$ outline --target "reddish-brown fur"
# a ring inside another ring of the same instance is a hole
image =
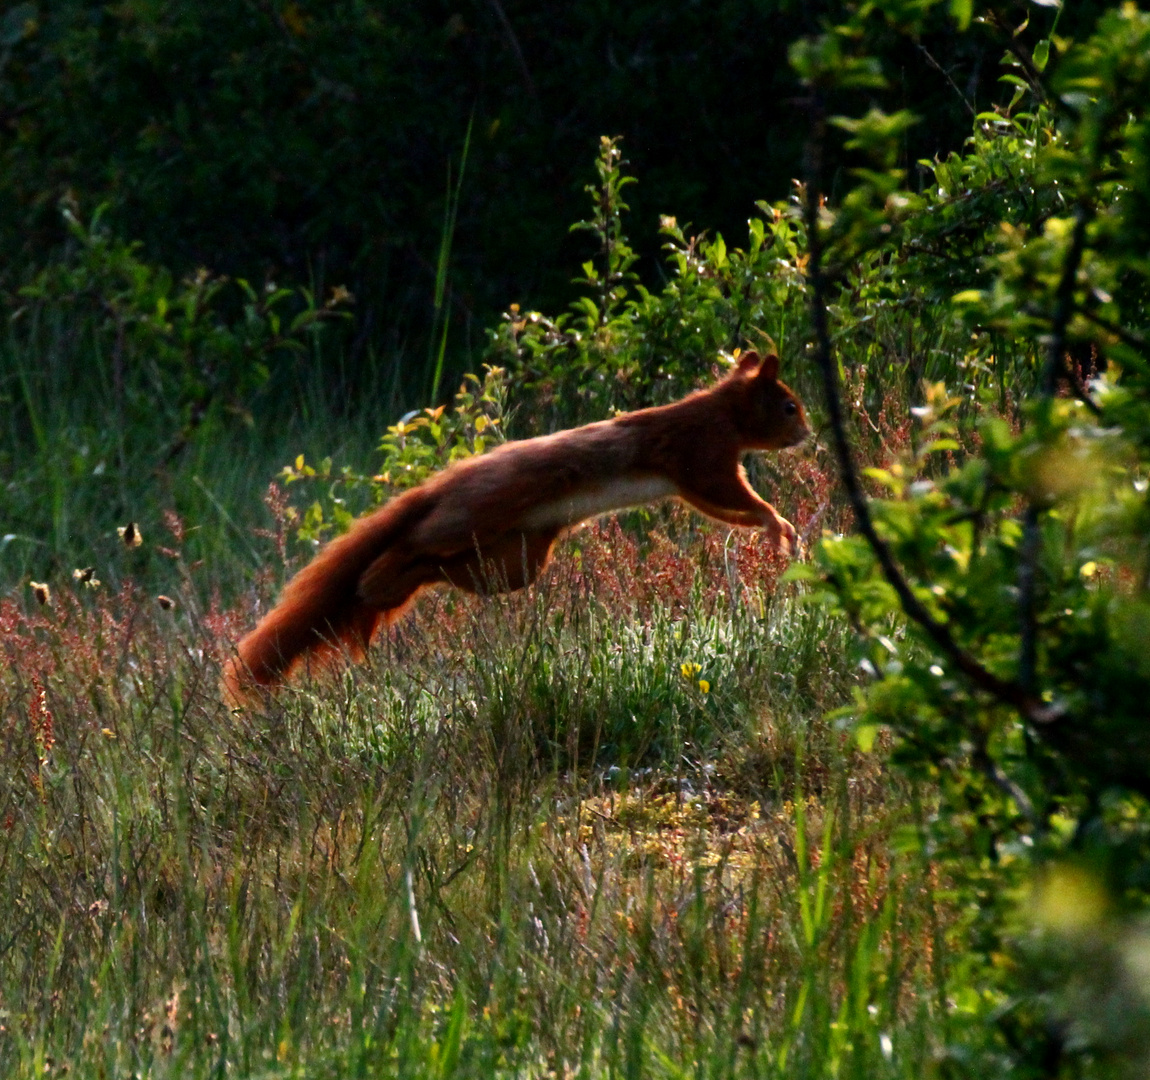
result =
[[[285,677],[302,658],[344,650],[360,660],[380,620],[393,622],[424,587],[443,582],[473,592],[507,591],[529,585],[548,561],[555,538],[584,519],[653,498],[677,496],[706,515],[730,524],[765,528],[774,544],[788,550],[795,540],[795,529],[749,487],[739,460],[744,450],[781,448],[797,444],[809,434],[801,403],[777,378],[778,358],[744,353],[735,368],[720,382],[670,405],[642,410],[548,436],[508,443],[483,456],[459,462],[356,522],[347,534],[330,542],[287,586],[278,604],[240,644],[224,675],[225,694],[241,701],[252,683],[270,685]]]

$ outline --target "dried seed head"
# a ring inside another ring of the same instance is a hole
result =
[[[29,583],[35,598],[41,606],[47,606],[51,601],[51,593],[48,584],[34,581],[30,581]]]
[[[168,611],[174,608],[175,602],[172,598],[166,595],[161,594],[156,596],[156,601],[162,610]]]
[[[95,572],[93,567],[86,567],[84,568],[78,568],[74,569],[72,575],[74,580],[82,584],[87,584],[94,580],[94,576]]]
[[[142,536],[138,525],[133,521],[124,526],[118,528],[117,532],[121,540],[127,548],[135,548],[140,546],[142,542]]]
[[[174,510],[165,510],[162,514],[165,526],[178,544],[182,544],[185,537],[185,531],[182,519]]]

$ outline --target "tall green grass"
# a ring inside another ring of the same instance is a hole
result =
[[[9,662],[0,678],[9,765],[0,781],[0,903],[10,914],[0,946],[0,1069],[5,1075],[272,1076],[921,1076],[935,1047],[948,989],[938,947],[950,924],[927,861],[915,844],[913,800],[821,717],[850,694],[849,631],[824,613],[746,579],[735,601],[728,572],[699,538],[676,550],[646,551],[615,529],[580,533],[537,590],[487,601],[436,593],[381,643],[367,666],[293,684],[260,708],[229,714],[216,693],[220,661],[250,613],[184,609],[163,613],[135,589],[78,603],[61,594],[36,614],[1,606]],[[682,576],[667,607],[643,610],[669,568]],[[611,568],[636,587],[615,589]]]
[[[453,185],[450,159],[448,165],[445,206],[436,266],[431,334],[429,340],[429,356],[428,367],[431,377],[428,399],[433,405],[438,400],[445,366],[450,315],[447,305],[449,298],[447,286],[451,255],[464,177],[470,150],[474,119],[474,111],[469,119],[461,151],[458,171]]]
[[[369,468],[379,436],[402,408],[400,383],[388,364],[381,363],[374,392],[341,401],[324,382],[324,371],[334,373],[339,356],[319,351],[298,366],[280,364],[250,404],[254,415],[225,412],[185,431],[186,420],[158,387],[149,386],[146,369],[118,373],[106,328],[65,308],[28,311],[0,337],[0,399],[6,402],[10,422],[0,427],[0,590],[11,592],[29,580],[66,581],[74,567],[95,566],[100,578],[116,586],[126,579],[167,592],[181,582],[173,559],[156,552],[157,544],[182,551],[186,564],[203,563],[212,569],[212,587],[232,596],[278,560],[277,544],[257,532],[276,527],[263,502],[269,483],[299,453]],[[138,521],[146,543],[129,558],[120,550],[117,528]],[[172,513],[186,525],[179,543],[164,521]]]

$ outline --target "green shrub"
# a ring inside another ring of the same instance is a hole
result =
[[[144,261],[138,241],[124,242],[104,226],[102,206],[85,225],[71,203],[60,208],[73,242],[67,259],[47,264],[18,292],[22,304],[12,318],[39,325],[59,314],[97,339],[108,355],[101,379],[117,426],[135,429],[167,425],[174,437],[161,463],[172,460],[198,427],[219,428],[226,416],[237,414],[251,424],[251,398],[268,380],[272,366],[307,352],[309,339],[325,321],[343,314],[342,306],[352,299],[346,289],[335,289],[322,304],[306,289],[282,288],[269,281],[258,289],[242,278],[232,281],[203,269],[177,283],[167,269]],[[24,403],[28,423],[38,426],[38,409],[26,388]]]
[[[203,270],[182,280],[144,258],[138,244],[117,238],[98,211],[90,222],[81,221],[71,203],[62,208],[71,239],[68,255],[43,267],[20,292],[0,342],[0,398],[8,418],[0,437],[0,517],[3,521],[0,562],[6,581],[29,573],[42,580],[79,566],[99,564],[101,576],[109,576],[118,544],[115,530],[133,519],[142,523],[150,543],[133,554],[133,574],[155,578],[154,542],[163,510],[193,517],[192,559],[231,550],[238,537],[228,509],[212,489],[217,485],[236,514],[243,515],[242,501],[257,504],[270,470],[261,458],[256,470],[244,468],[264,434],[254,430],[253,409],[271,397],[290,415],[310,396],[296,384],[298,357],[316,351],[324,325],[343,318],[350,294],[337,288],[321,301],[307,291],[214,276]],[[206,521],[222,527],[212,544]],[[240,478],[233,496],[225,492]]]
[[[288,522],[301,540],[315,543],[334,528],[337,533],[345,531],[357,515],[383,503],[390,496],[421,483],[438,470],[502,442],[507,393],[504,370],[488,366],[481,382],[475,375],[466,375],[451,410],[443,406],[408,414],[387,429],[378,448],[382,458],[379,472],[372,475],[359,473],[349,464],[335,469],[330,455],[314,467],[301,454],[280,473],[287,486],[302,481],[323,485],[323,500],[317,499],[302,513],[293,508],[287,508]]]
[[[919,195],[905,190],[888,150],[901,125],[896,117],[869,116],[866,123],[834,119],[876,160],[834,210],[820,209],[817,162],[827,131],[818,101],[826,87],[848,84],[866,64],[862,21],[836,29],[833,40],[853,42],[851,56],[813,40],[793,54],[811,90],[813,116],[807,198],[813,326],[835,441],[861,534],[822,542],[812,565],[795,570],[860,628],[859,661],[872,678],[847,711],[864,746],[880,727],[894,732],[894,762],[940,792],[931,831],[963,902],[976,912],[971,942],[982,999],[968,1006],[994,1024],[995,1037],[969,1058],[972,1075],[1142,1075],[1150,1055],[1150,1001],[1141,956],[1150,874],[1150,746],[1145,703],[1150,692],[1146,477],[1150,374],[1145,147],[1150,139],[1150,18],[1129,5],[1106,14],[1090,39],[1079,44],[1054,37],[1012,57],[1014,101],[1000,112],[980,117],[966,153],[936,164],[937,186]],[[995,396],[972,382],[974,439],[957,461],[960,403],[939,386],[916,411],[918,448],[867,474],[885,496],[868,502],[846,436],[839,382],[842,287],[857,280],[918,305],[959,286],[952,308],[970,335],[961,361],[966,370],[994,370],[1005,347],[1014,356],[1013,409],[995,416]]]
[[[801,292],[801,233],[793,208],[760,206],[766,217],[750,219],[748,249],[729,248],[721,235],[688,237],[673,216],[660,219],[670,278],[658,293],[641,286],[632,270],[636,257],[624,234],[622,189],[634,179],[624,173],[620,140],[603,137],[596,165],[599,183],[585,188],[592,200],[592,216],[571,228],[592,233],[599,241],[598,257],[585,263],[576,282],[591,293],[571,303],[572,311],[552,317],[514,305],[492,333],[488,357],[507,369],[523,414],[520,423],[524,433],[535,434],[604,417],[614,410],[626,410],[671,401],[715,376],[717,354],[752,344],[783,349],[802,339],[802,326],[788,326],[789,310]]]

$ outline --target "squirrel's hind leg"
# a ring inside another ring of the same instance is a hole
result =
[[[518,590],[534,582],[550,558],[551,550],[559,530],[528,531],[516,530],[507,533],[482,547],[445,562],[442,567],[443,579],[462,590],[482,594]]]
[[[356,595],[359,603],[391,621],[408,603],[422,587],[446,581],[439,566],[426,558],[411,559],[410,554],[387,552],[369,565],[357,582]]]
[[[521,589],[533,582],[547,562],[559,529],[528,532],[515,530],[502,535],[482,547],[444,557],[425,555],[416,558],[397,552],[388,552],[376,559],[361,576],[357,585],[357,600],[366,607],[374,609],[391,622],[422,587],[445,583],[469,592],[484,594]]]

